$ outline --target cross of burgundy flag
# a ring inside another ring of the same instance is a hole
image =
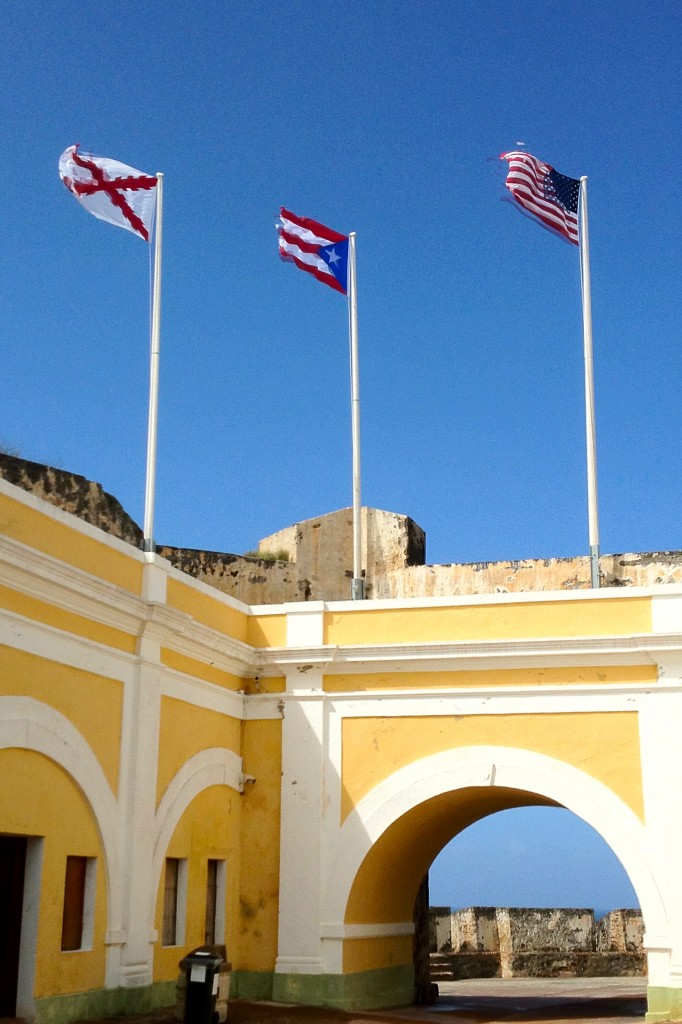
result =
[[[64,184],[82,205],[96,217],[135,233],[148,242],[153,223],[156,199],[157,177],[148,175],[134,168],[109,158],[79,153],[79,145],[66,148],[59,161],[59,173]]]
[[[319,280],[345,295],[347,294],[348,237],[328,228],[311,218],[299,217],[282,207],[280,213],[280,221],[277,227],[279,238],[279,254],[281,259],[294,263],[301,269],[312,274]]]
[[[501,154],[500,159],[507,161],[509,166],[505,185],[517,205],[529,216],[544,227],[575,245],[579,245],[578,206],[581,180],[568,177],[559,173],[550,165],[524,151],[512,151]]]

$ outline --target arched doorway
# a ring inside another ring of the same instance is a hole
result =
[[[620,862],[594,829],[565,808],[532,806],[506,810],[476,821],[447,845],[432,864],[429,876],[432,908],[428,964],[431,993],[437,986],[439,1010],[453,1012],[481,1010],[507,1014],[512,1006],[520,1004],[536,1012],[559,1017],[578,1012],[596,1017],[644,1015],[646,1007],[646,958],[641,948],[642,923],[636,894]],[[417,977],[425,958],[415,964]]]
[[[654,872],[655,857],[649,849],[642,822],[632,810],[604,784],[564,762],[522,749],[480,746],[445,752],[414,762],[381,782],[360,802],[342,826],[333,866],[334,885],[325,892],[325,920],[343,922],[343,972],[358,975],[362,964],[371,963],[376,979],[378,970],[392,971],[390,997],[396,1000],[400,987],[407,998],[407,970],[398,982],[394,969],[411,961],[411,925],[414,900],[421,880],[439,851],[456,835],[481,818],[515,807],[540,806],[565,807],[590,824],[612,848],[633,884],[648,930],[665,931],[666,919]]]

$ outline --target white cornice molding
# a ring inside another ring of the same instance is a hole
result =
[[[183,612],[155,602],[150,602],[80,569],[20,543],[0,536],[0,582],[20,593],[101,625],[117,629],[134,636],[145,635],[186,655],[233,674],[250,677],[259,670],[263,658],[251,646],[198,622]]]
[[[575,667],[601,665],[656,665],[672,654],[682,654],[682,633],[658,634],[645,633],[619,637],[609,636],[528,638],[453,642],[428,642],[420,644],[333,645],[307,648],[277,648],[261,649],[257,653],[264,667],[278,668],[284,671],[294,665],[324,667],[325,674],[342,674],[348,672],[390,672],[488,670],[508,668]]]
[[[380,688],[363,691],[356,690],[308,693],[248,694],[245,701],[245,719],[250,720],[275,719],[284,715],[287,703],[303,704],[320,701],[343,717],[406,717],[422,715],[446,717],[454,715],[509,715],[534,713],[639,711],[641,699],[647,698],[653,693],[682,694],[682,682],[672,683],[582,684],[497,686],[418,688]]]
[[[164,605],[154,604],[148,606],[145,619],[146,629],[160,644],[170,647],[175,651],[188,657],[202,661],[218,669],[251,679],[261,669],[262,659],[260,650],[196,621],[184,613]]]
[[[112,648],[108,648],[97,642],[59,630],[54,627],[32,620],[6,610],[0,610],[0,644],[96,675],[126,683],[132,681],[136,660],[135,655]]]
[[[22,543],[0,535],[0,580],[6,585],[28,596],[53,605],[59,608],[132,633],[137,633],[145,604],[142,598],[88,572]]]

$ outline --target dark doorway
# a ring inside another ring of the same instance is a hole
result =
[[[26,837],[0,836],[0,905],[3,909],[0,915],[0,1017],[15,1017],[16,1008],[23,901],[27,841]]]

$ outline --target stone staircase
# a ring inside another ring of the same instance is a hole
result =
[[[453,980],[453,976],[452,963],[450,955],[442,953],[431,953],[429,958],[430,968],[430,977],[433,982]]]

